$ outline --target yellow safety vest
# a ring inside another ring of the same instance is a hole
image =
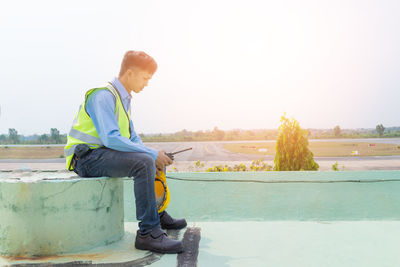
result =
[[[68,170],[72,171],[71,161],[74,154],[75,147],[79,144],[86,144],[93,149],[104,146],[90,117],[86,110],[86,105],[88,97],[93,93],[100,90],[108,90],[113,94],[116,103],[115,110],[115,116],[118,122],[121,135],[130,139],[131,137],[130,122],[131,118],[131,114],[130,110],[126,111],[123,105],[119,94],[115,87],[109,82],[105,88],[95,88],[86,92],[85,96],[85,100],[80,106],[77,114],[74,119],[72,127],[67,137],[67,143],[64,149],[66,160],[66,166]]]
[[[92,120],[86,111],[86,103],[89,95],[99,90],[109,90],[114,96],[116,101],[115,114],[120,130],[121,135],[130,139],[131,137],[130,123],[131,117],[131,110],[126,111],[123,105],[118,91],[109,83],[105,88],[96,88],[86,91],[85,100],[81,105],[77,114],[73,122],[73,125],[67,137],[67,144],[64,149],[66,160],[66,166],[68,170],[72,171],[71,161],[74,153],[75,147],[79,144],[86,144],[90,146],[90,148],[95,149],[104,146],[99,137]],[[156,200],[158,212],[161,212],[166,209],[170,201],[170,192],[168,188],[165,173],[160,171],[160,174],[155,177],[155,188]]]

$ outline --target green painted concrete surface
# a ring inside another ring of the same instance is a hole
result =
[[[343,222],[344,221],[326,222],[273,221],[256,222],[197,222],[196,227],[201,227],[201,236],[198,260],[198,266],[239,267],[247,266],[256,267],[291,267],[295,266],[308,267],[392,267],[399,266],[400,260],[400,254],[398,248],[400,244],[400,222],[396,221],[377,222],[371,221]],[[168,266],[176,266],[176,257],[166,254],[161,260],[150,265],[155,267]]]
[[[197,266],[211,266],[221,267],[234,266],[241,267],[245,266],[260,267],[268,266],[275,267],[291,267],[295,266],[310,267],[392,267],[399,266],[400,258],[398,251],[400,244],[400,221],[347,221],[321,222],[309,221],[305,222],[293,221],[265,221],[261,222],[243,221],[241,222],[189,222],[188,227],[196,227],[201,229],[201,236],[197,261]],[[156,267],[177,266],[178,256],[174,254],[170,255],[164,255],[135,249],[133,245],[137,228],[136,223],[128,223],[124,224],[126,231],[123,239],[110,245],[93,249],[79,253],[46,258],[26,259],[20,259],[0,258],[0,266],[16,265],[21,264],[60,263],[83,262],[87,264],[98,264],[111,263],[116,264],[120,263],[133,262],[130,266],[152,266]],[[174,238],[182,239],[184,228]],[[26,267],[30,265],[22,265]]]
[[[185,217],[189,222],[189,227],[201,228],[201,237],[199,245],[198,266],[357,266],[397,266],[400,261],[398,250],[400,243],[400,171],[347,171],[345,172],[298,172],[194,173],[168,173],[168,184],[172,193],[170,205],[167,210],[175,217]],[[115,178],[110,179],[100,178],[98,180],[115,181],[121,191],[119,201],[124,201],[125,225],[125,234],[122,240],[109,245],[53,258],[24,259],[0,257],[0,265],[5,265],[26,263],[83,261],[93,263],[112,263],[136,260],[151,259],[151,266],[177,266],[177,255],[164,255],[136,250],[133,245],[137,228],[135,212],[132,180]],[[76,196],[99,193],[101,189],[100,183],[94,179],[75,179],[71,178],[50,184],[88,183],[84,189],[72,193]],[[3,190],[12,183],[21,183],[15,179],[6,183],[0,182],[0,199],[17,202],[18,191]],[[17,218],[11,206],[7,210],[2,203],[0,210],[0,227],[3,222],[3,214]],[[15,235],[21,241],[33,239],[32,232]],[[32,216],[34,222],[39,221],[39,213],[29,213],[27,207],[25,215]],[[85,231],[90,231],[88,222],[80,220],[79,225]],[[49,191],[29,188],[28,192],[34,192],[39,195]],[[48,183],[30,178],[33,185]],[[182,229],[175,238],[181,239],[186,229]],[[52,197],[61,197],[55,203],[66,201],[59,194]],[[35,228],[24,221],[21,227]],[[75,184],[63,193],[76,189]],[[83,211],[74,217],[84,216]],[[58,233],[51,232],[50,238]]]
[[[171,193],[171,201],[167,210],[176,217],[185,217],[192,221],[269,221],[273,220],[312,221],[320,221],[395,220],[400,220],[400,171],[349,171],[347,172],[279,172],[213,173],[167,173],[168,183]],[[128,180],[124,185],[125,197],[125,221],[136,221],[133,191],[133,182]]]
[[[121,179],[108,178],[84,179],[71,179],[67,174],[53,173],[0,173],[0,253],[4,255],[19,255],[23,256],[36,255],[51,255],[59,253],[76,252],[111,243],[120,240],[124,233],[123,216],[123,183]]]

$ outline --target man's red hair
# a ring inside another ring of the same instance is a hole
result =
[[[119,76],[122,76],[129,68],[136,67],[149,72],[153,75],[157,69],[157,64],[155,60],[150,56],[144,52],[142,51],[135,51],[131,50],[126,52],[122,61],[120,72]]]

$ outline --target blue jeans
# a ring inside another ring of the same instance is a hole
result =
[[[153,228],[160,227],[160,220],[156,204],[154,181],[156,172],[155,161],[149,154],[137,152],[122,152],[103,147],[91,151],[76,162],[75,170],[78,175],[82,177],[100,177],[104,176],[113,177],[134,177],[134,189],[136,208],[136,217],[139,222],[139,233],[146,234],[150,232]]]

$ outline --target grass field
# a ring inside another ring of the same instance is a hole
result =
[[[49,147],[0,147],[0,159],[38,159],[57,158],[64,157],[64,152],[63,147],[53,147],[47,146]]]
[[[359,142],[310,142],[309,147],[314,154],[313,156],[322,157],[365,156],[381,156],[400,155],[400,145]],[[63,147],[55,147],[50,146],[46,147],[0,147],[0,159],[34,159],[57,158],[64,157]],[[266,142],[264,143],[242,143],[224,144],[224,148],[232,152],[259,155],[275,155],[275,143],[271,142]]]
[[[400,155],[400,145],[359,142],[310,142],[309,145],[310,150],[314,153],[314,156],[321,157],[333,157],[356,156],[381,156]],[[232,152],[239,153],[259,155],[275,155],[275,143],[269,143],[246,143],[224,144],[224,148]]]

